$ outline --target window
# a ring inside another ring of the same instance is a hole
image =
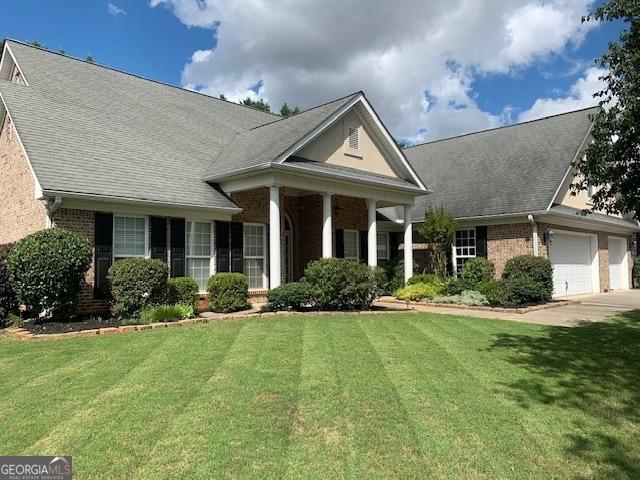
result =
[[[476,235],[475,228],[471,228],[473,229],[457,230],[455,238],[455,261],[456,271],[459,272],[462,268],[467,260],[476,256]]]
[[[359,232],[355,230],[344,230],[344,258],[359,261]]]
[[[349,127],[348,130],[348,145],[349,149],[354,150],[359,150],[359,135],[358,128],[353,127]]]
[[[253,224],[245,223],[243,229],[243,245],[244,267],[244,274],[246,275],[250,289],[264,289],[266,280],[265,271],[265,253],[266,247],[265,226],[261,224]]]
[[[147,254],[147,223],[145,217],[114,216],[113,223],[113,252],[114,260],[135,257],[145,257]]]
[[[389,258],[389,234],[385,232],[386,233],[377,233],[377,257],[379,261],[387,261]]]
[[[205,292],[211,272],[210,268],[211,264],[211,243],[212,235],[210,222],[204,222],[186,221],[186,275],[197,281],[200,292]]]

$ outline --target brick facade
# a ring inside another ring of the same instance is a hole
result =
[[[0,132],[0,190],[4,196],[0,204],[0,254],[19,239],[45,227],[46,213],[43,202],[35,199],[36,184],[33,176],[16,134],[7,115],[6,114]]]

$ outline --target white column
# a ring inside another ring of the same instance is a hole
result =
[[[281,285],[281,243],[280,220],[280,194],[278,185],[270,188],[270,202],[269,206],[270,218],[269,228],[270,250],[270,279],[269,288],[272,289]]]
[[[404,274],[405,284],[413,275],[413,254],[412,231],[411,212],[412,208],[411,205],[405,205],[404,210]]]
[[[333,234],[332,229],[332,194],[328,193],[323,193],[323,215],[322,238],[322,258],[328,258],[332,257],[332,238]]]
[[[377,234],[376,211],[376,201],[371,199],[367,200],[368,218],[368,265],[372,267],[377,266]]]

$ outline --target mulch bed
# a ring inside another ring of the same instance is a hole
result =
[[[110,318],[92,317],[76,321],[64,322],[43,321],[35,320],[25,320],[22,327],[29,332],[35,334],[56,334],[111,327],[117,327],[121,326],[121,320],[114,318]]]

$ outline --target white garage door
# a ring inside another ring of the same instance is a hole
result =
[[[610,284],[610,288],[615,290],[628,288],[628,268],[626,265],[626,242],[623,238],[609,237],[609,262]]]
[[[580,236],[560,233],[556,233],[553,237],[549,250],[550,260],[553,266],[554,295],[573,295],[593,292],[593,257],[591,245],[592,238],[588,236]]]

